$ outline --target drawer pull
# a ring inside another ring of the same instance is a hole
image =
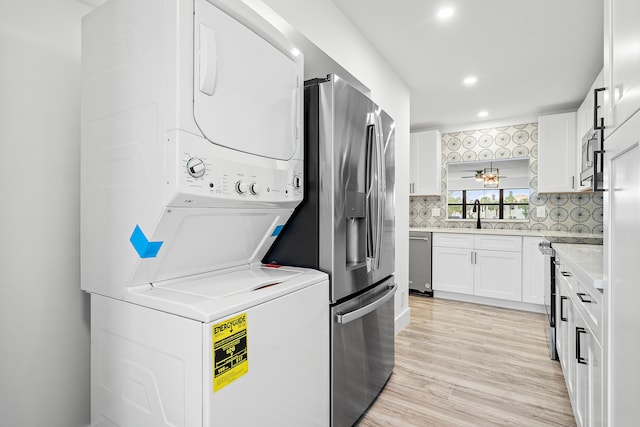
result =
[[[572,274],[570,272],[562,271],[561,270],[561,274],[566,277],[572,277]]]
[[[592,303],[592,301],[589,297],[586,299],[584,298],[588,295],[584,293],[578,293],[575,295],[577,295],[581,302],[586,303]]]
[[[564,301],[568,299],[569,298],[565,296],[561,296],[560,299],[560,317],[561,321],[568,321],[568,318],[564,316]]]
[[[581,327],[576,327],[576,333],[575,337],[576,341],[576,359],[579,364],[587,364],[587,359],[582,357],[581,354],[581,342],[580,335],[582,334],[586,335],[587,333],[585,328]]]

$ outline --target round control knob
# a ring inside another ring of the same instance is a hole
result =
[[[237,181],[236,184],[236,190],[238,194],[244,194],[247,192],[248,188],[246,183],[242,181]]]
[[[294,188],[298,189],[301,188],[302,184],[302,177],[298,176],[300,175],[295,175],[293,179],[293,184]]]
[[[250,186],[250,190],[251,194],[256,195],[257,195],[260,193],[261,189],[259,184],[254,182]]]
[[[199,158],[193,158],[188,159],[186,167],[189,175],[195,178],[201,178],[205,173],[206,168],[203,160]]]

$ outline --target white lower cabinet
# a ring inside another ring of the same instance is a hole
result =
[[[445,291],[472,295],[474,292],[474,267],[472,263],[472,250],[463,248],[437,247],[433,247],[432,251],[433,257],[433,273],[432,285],[434,291]]]
[[[574,282],[573,276],[560,268],[556,268],[556,345],[558,356],[565,378],[568,393],[573,409],[577,427],[601,427],[605,425],[604,418],[604,389],[603,348],[595,331],[599,331],[597,324],[593,320],[593,308],[589,305],[598,303],[593,299],[588,302],[590,296]]]
[[[433,290],[515,301],[521,301],[522,295],[522,238],[518,236],[479,235],[450,233],[433,233]]]
[[[522,256],[521,252],[512,252],[493,250],[476,250],[474,258],[474,295],[493,298],[517,301],[521,301],[522,295],[521,275],[522,269]]]
[[[545,256],[540,251],[538,245],[546,239],[539,237],[523,237],[522,258],[522,301],[528,303],[544,305],[544,274]]]

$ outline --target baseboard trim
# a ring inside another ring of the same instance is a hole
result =
[[[395,333],[396,335],[407,326],[409,325],[410,321],[410,308],[406,307],[400,314],[396,316],[395,321]]]
[[[441,291],[434,291],[433,297],[436,298],[447,299],[459,301],[487,305],[497,307],[540,313],[545,313],[544,305],[535,304],[516,301],[504,300],[457,293]]]

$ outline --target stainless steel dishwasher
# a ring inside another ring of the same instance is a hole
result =
[[[432,233],[424,231],[410,231],[409,238],[409,290],[419,292],[426,295],[433,296],[431,280],[432,282]]]

